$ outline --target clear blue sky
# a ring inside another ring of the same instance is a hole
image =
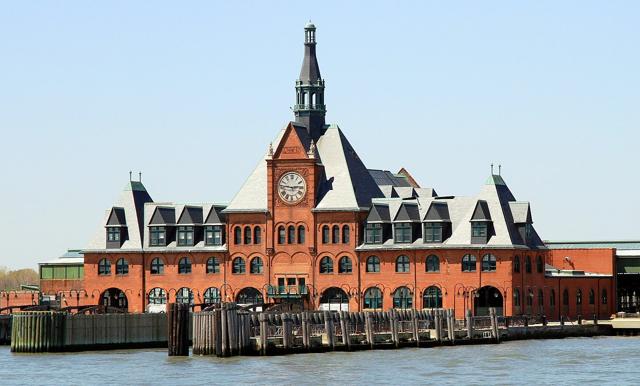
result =
[[[469,195],[477,193],[489,173],[490,162],[503,164],[503,176],[518,199],[531,201],[534,224],[544,239],[640,239],[639,217],[640,71],[640,3],[635,1],[373,2],[245,2],[16,1],[0,3],[0,126],[2,135],[1,168],[0,265],[24,268],[86,244],[128,180],[128,170],[143,171],[143,181],[155,201],[199,202],[230,201],[279,129],[293,118],[294,86],[303,55],[303,26],[310,18],[317,26],[319,64],[327,85],[328,122],[339,123],[368,167],[395,170],[405,166],[423,186],[432,186],[441,194]]]

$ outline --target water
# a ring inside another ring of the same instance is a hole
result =
[[[224,359],[213,357],[168,358],[166,349],[150,350],[129,350],[58,354],[10,354],[8,347],[0,347],[0,384],[61,385],[90,384],[111,385],[134,384],[163,385],[262,384],[495,384],[638,384],[640,380],[640,337],[600,337],[556,340],[537,340],[508,342],[497,345],[447,347],[432,348],[294,355],[275,357],[238,357]]]

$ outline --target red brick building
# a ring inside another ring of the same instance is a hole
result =
[[[404,169],[397,173],[367,169],[339,126],[325,124],[324,82],[316,58],[316,28],[310,23],[305,28],[305,53],[301,72],[296,84],[295,120],[279,132],[237,195],[226,205],[214,203],[182,204],[154,202],[140,181],[129,181],[118,202],[106,212],[96,237],[84,252],[84,302],[120,306],[132,312],[150,311],[167,302],[191,302],[199,305],[231,300],[246,304],[292,302],[311,308],[362,310],[442,307],[453,308],[460,318],[468,308],[481,315],[491,306],[506,315],[543,313],[554,319],[562,315],[608,316],[615,310],[614,277],[615,255],[613,249],[574,251],[568,261],[566,253],[548,249],[534,230],[529,202],[517,201],[501,176],[492,173],[475,197],[439,196],[434,189],[421,187]]]

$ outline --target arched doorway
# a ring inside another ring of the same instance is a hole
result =
[[[264,299],[260,291],[255,288],[251,287],[246,287],[241,290],[236,297],[236,303],[243,305],[249,305],[264,304]]]
[[[494,307],[496,310],[497,315],[502,316],[503,314],[503,297],[500,291],[496,288],[492,286],[484,286],[478,290],[476,297],[474,299],[474,315],[479,316],[484,316],[489,315],[489,308]]]
[[[320,301],[319,310],[336,311],[349,311],[349,300],[348,296],[345,291],[339,288],[335,287],[330,287],[323,292]]]
[[[124,311],[128,311],[128,300],[125,293],[121,290],[117,288],[110,288],[101,293],[99,304],[106,307],[118,308]]]

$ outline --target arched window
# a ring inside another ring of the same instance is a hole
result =
[[[178,273],[181,274],[190,274],[192,270],[192,265],[190,260],[188,257],[184,257],[179,260],[178,267]]]
[[[588,300],[590,305],[594,305],[595,303],[595,291],[592,289],[589,290]]]
[[[467,254],[463,256],[462,261],[462,271],[465,272],[475,272],[476,270],[476,259],[475,255]]]
[[[234,232],[234,243],[237,245],[241,244],[242,238],[242,231],[241,227],[237,226],[239,227],[235,227]]]
[[[396,289],[393,295],[393,304],[394,308],[405,309],[412,309],[412,295],[410,291],[407,287],[400,287]]]
[[[256,289],[251,287],[247,287],[242,289],[238,294],[236,299],[237,303],[244,304],[260,304],[265,303],[262,294]]]
[[[371,287],[365,291],[363,305],[363,309],[382,309],[383,305],[382,293],[380,289],[376,287]]]
[[[486,254],[483,256],[482,263],[482,271],[485,272],[495,272],[496,270],[496,256],[492,254]]]
[[[342,243],[345,244],[349,244],[350,242],[350,229],[348,225],[344,225],[342,228]]]
[[[116,275],[127,275],[129,271],[129,266],[127,260],[123,258],[121,258],[117,260],[116,265]]]
[[[294,244],[296,240],[296,234],[295,227],[292,225],[291,224],[288,228],[288,244]]]
[[[576,303],[577,305],[581,305],[582,303],[582,293],[581,289],[578,289],[576,295]]]
[[[434,255],[429,255],[426,259],[426,272],[439,272],[440,270],[439,260],[438,256]]]
[[[244,244],[248,245],[252,243],[252,231],[251,227],[247,226],[245,226],[244,229]]]
[[[550,290],[550,294],[549,303],[550,307],[554,307],[555,305],[555,290],[553,289]]]
[[[210,257],[207,261],[206,269],[206,273],[209,274],[219,273],[220,271],[220,263],[218,258],[216,257]]]
[[[526,256],[525,261],[525,272],[527,273],[531,273],[532,271],[532,264],[530,256]]]
[[[339,226],[335,225],[334,225],[332,229],[332,243],[336,244],[340,242],[340,230]]]
[[[244,259],[241,257],[237,257],[233,260],[232,265],[232,273],[235,274],[242,274],[246,273],[246,268]]]
[[[367,272],[380,272],[380,259],[376,256],[371,256],[367,258],[366,271]]]
[[[262,274],[263,272],[263,263],[261,258],[259,257],[255,257],[251,260],[250,267],[250,273],[255,274]]]
[[[104,258],[99,261],[98,266],[98,275],[110,275],[111,273],[111,265],[110,261]]]
[[[537,273],[543,273],[544,271],[544,266],[542,257],[538,255],[536,258],[536,269]]]
[[[278,229],[278,243],[281,244],[285,244],[286,242],[286,233],[285,228],[284,226],[280,226]]]
[[[320,273],[324,274],[333,273],[333,263],[332,259],[328,256],[325,256],[321,259],[320,264]]]
[[[304,244],[305,242],[305,240],[306,230],[304,226],[300,225],[299,227],[298,225],[298,244]]]
[[[352,273],[352,263],[350,258],[346,256],[344,256],[340,258],[339,263],[339,273]]]
[[[193,305],[194,302],[193,293],[190,288],[184,287],[178,290],[176,294],[176,303],[187,304]]]
[[[514,256],[512,262],[513,268],[513,272],[515,273],[519,273],[520,271],[520,259],[518,255]]]
[[[601,302],[604,306],[605,305],[607,304],[607,291],[606,289],[602,289],[602,295]]]
[[[152,259],[150,267],[150,273],[153,275],[163,274],[164,272],[164,263],[162,259],[158,257]]]
[[[257,225],[254,229],[254,244],[261,244],[261,228],[258,226]]]
[[[514,306],[519,307],[521,303],[520,298],[520,292],[518,288],[515,288],[513,294],[513,302]]]
[[[569,293],[567,289],[566,288],[563,292],[563,304],[564,306],[568,306],[569,304]]]
[[[322,241],[325,245],[326,244],[330,243],[330,229],[328,225],[324,225],[322,228]]]
[[[527,302],[527,306],[530,307],[533,305],[534,294],[532,289],[528,289],[527,293],[527,297],[526,302]]]
[[[396,262],[396,272],[401,273],[405,273],[410,272],[410,266],[409,257],[405,255],[402,255],[397,257]]]
[[[166,304],[167,302],[167,295],[165,290],[161,288],[154,288],[149,291],[148,296],[148,304]]]
[[[430,286],[424,290],[423,297],[423,308],[442,308],[442,293],[439,287],[435,286]]]
[[[538,305],[541,310],[543,310],[544,304],[544,294],[542,289],[539,289],[538,292]]]
[[[220,291],[215,287],[210,287],[205,290],[204,294],[204,298],[203,300],[205,305],[218,304],[219,304],[221,300]]]

